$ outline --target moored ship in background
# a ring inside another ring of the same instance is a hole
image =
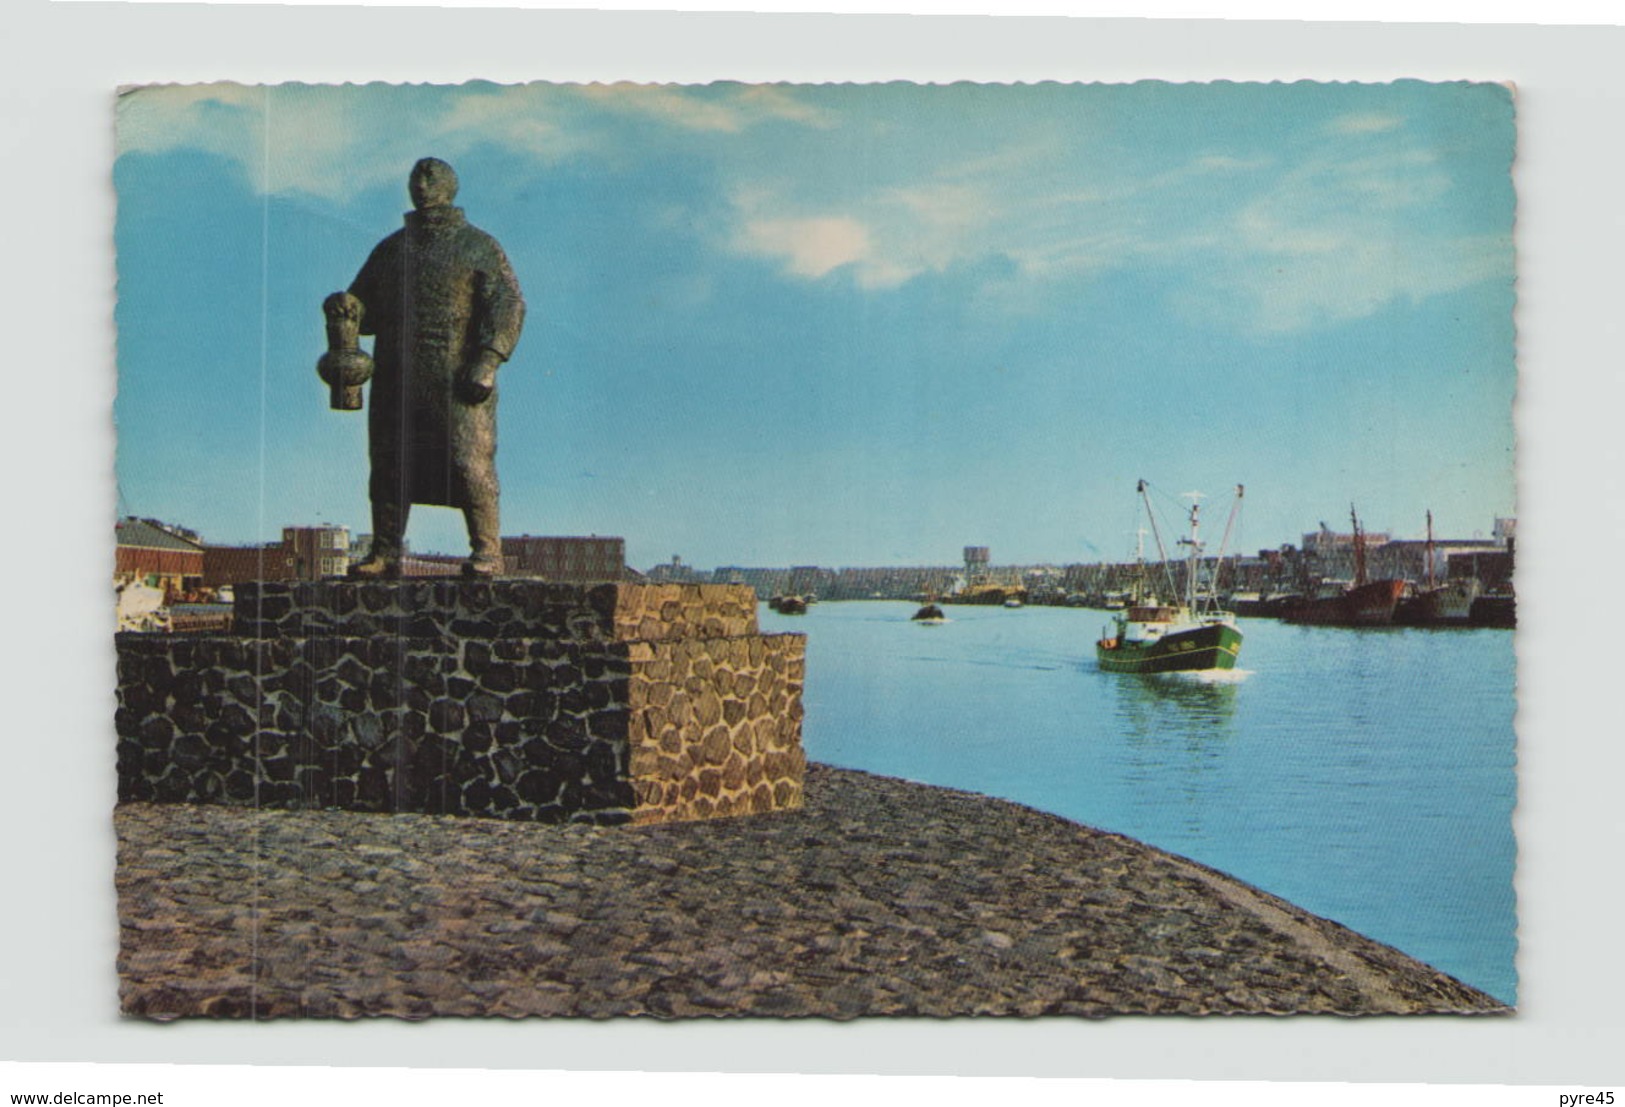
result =
[[[1280,617],[1287,623],[1351,627],[1392,625],[1396,608],[1406,586],[1402,579],[1367,580],[1365,534],[1356,512],[1351,505],[1351,518],[1353,525],[1354,580],[1345,587],[1339,582],[1323,582],[1326,593],[1302,599],[1283,608]]]
[[[1428,510],[1425,555],[1425,584],[1402,599],[1396,607],[1394,618],[1396,624],[1411,626],[1469,625],[1472,620],[1473,607],[1481,592],[1481,586],[1476,577],[1456,577],[1440,583],[1437,579],[1432,513]]]
[[[942,597],[942,603],[999,606],[1021,606],[1027,598],[1027,590],[1018,586],[1007,586],[995,583],[975,583],[958,592],[948,594]],[[1013,605],[1009,604],[1011,600],[1018,601]]]
[[[1266,599],[1263,593],[1255,590],[1241,590],[1232,592],[1225,602],[1225,607],[1238,616],[1259,616],[1265,613]]]
[[[1403,581],[1387,579],[1353,586],[1338,595],[1302,600],[1284,609],[1282,616],[1283,621],[1296,624],[1354,627],[1391,625],[1398,602],[1405,586]]]
[[[1473,601],[1470,614],[1471,624],[1478,626],[1511,629],[1516,627],[1516,596],[1509,590],[1482,594]]]
[[[1445,625],[1470,625],[1474,607],[1481,594],[1479,582],[1472,578],[1458,578],[1439,585],[1421,589],[1402,599],[1396,608],[1394,622],[1399,625],[1414,626]]]

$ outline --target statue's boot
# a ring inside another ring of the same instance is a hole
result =
[[[365,560],[350,566],[349,576],[367,579],[397,579],[400,575],[403,543],[410,504],[374,503],[372,507],[373,534],[369,555]]]
[[[499,574],[503,567],[501,548],[499,513],[497,505],[494,501],[471,504],[464,509],[472,556],[463,564],[463,576],[471,578],[488,578]]]

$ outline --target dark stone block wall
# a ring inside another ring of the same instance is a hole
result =
[[[508,579],[494,582],[327,582],[239,587],[234,635],[118,635],[120,799],[468,815],[544,821],[653,822],[763,812],[800,806],[804,763],[800,742],[803,636],[758,634],[751,590],[729,586],[553,585]]]
[[[365,637],[547,638],[580,642],[600,642],[750,635],[757,633],[755,592],[743,585],[705,585],[553,584],[518,577],[488,581],[416,580],[385,582],[250,582],[235,586],[234,625],[238,634],[266,637],[346,636]]]

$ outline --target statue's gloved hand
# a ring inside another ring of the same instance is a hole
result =
[[[478,358],[464,366],[459,376],[457,387],[459,398],[468,404],[475,405],[485,402],[493,394],[497,369],[500,364],[500,357],[487,349]]]

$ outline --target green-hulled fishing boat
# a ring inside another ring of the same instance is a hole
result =
[[[1107,672],[1144,673],[1234,669],[1243,638],[1232,612],[1220,610],[1214,598],[1217,588],[1199,588],[1202,544],[1199,539],[1199,497],[1189,511],[1190,536],[1179,541],[1188,547],[1183,603],[1159,602],[1141,549],[1138,558],[1139,571],[1130,601],[1106,627],[1096,645],[1098,667]],[[1145,481],[1141,480],[1137,488],[1150,519],[1161,559],[1162,583],[1169,597],[1178,593],[1157,529]],[[1227,542],[1239,508],[1243,489],[1239,484],[1224,535]],[[1223,562],[1223,542],[1215,566]]]

